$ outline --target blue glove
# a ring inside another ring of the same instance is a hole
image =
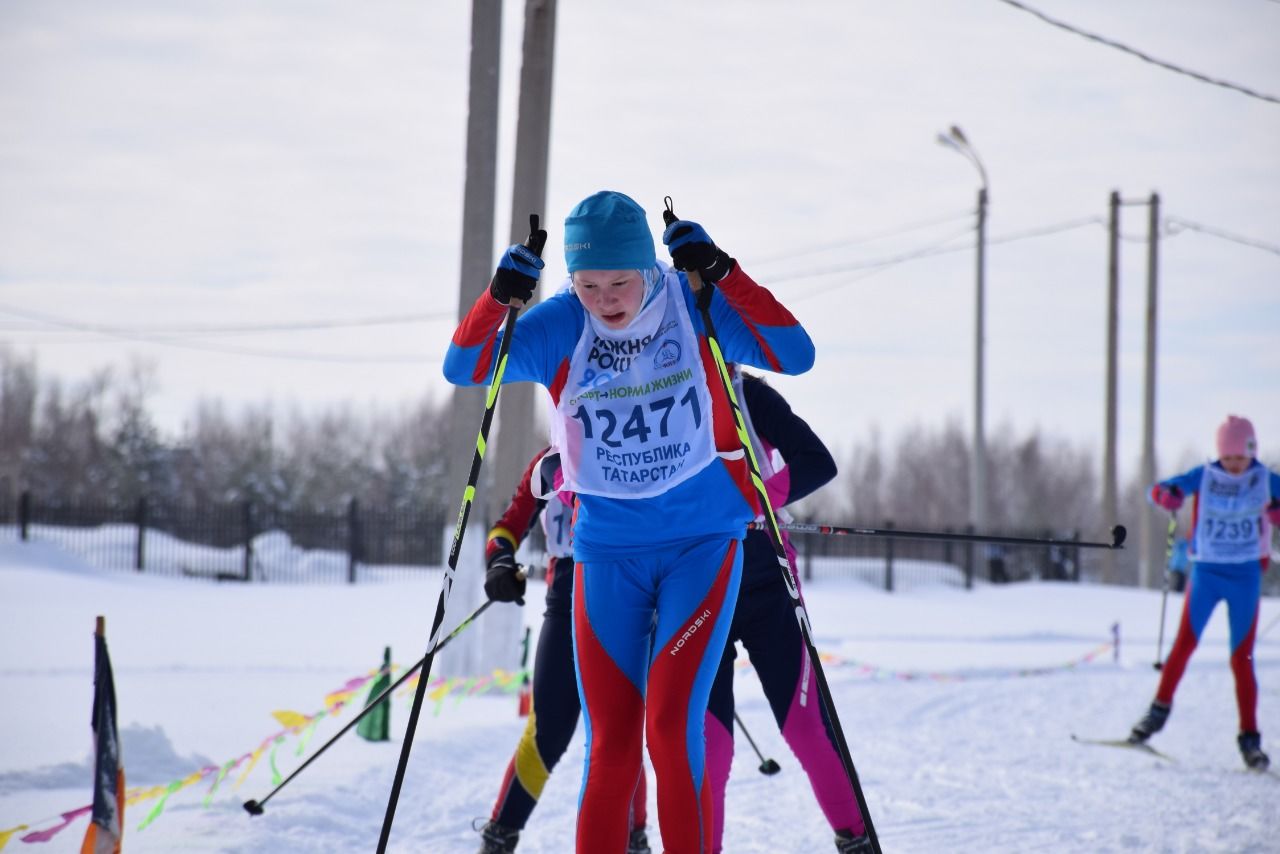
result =
[[[731,271],[734,261],[728,254],[718,248],[701,225],[692,221],[674,220],[665,230],[662,238],[671,255],[673,264],[678,270],[699,272],[704,280],[714,283],[719,281]]]
[[[500,261],[490,286],[490,292],[497,301],[503,304],[509,304],[514,298],[526,303],[531,299],[545,262],[530,248],[521,244],[514,244],[506,250]]]

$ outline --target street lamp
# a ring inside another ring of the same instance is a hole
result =
[[[975,319],[974,414],[973,447],[971,457],[970,498],[971,519],[974,526],[982,531],[987,525],[987,473],[984,422],[984,311],[986,214],[988,199],[988,183],[986,170],[977,154],[959,127],[952,125],[947,134],[938,134],[937,140],[940,144],[959,152],[977,168],[982,186],[978,189],[977,220]]]

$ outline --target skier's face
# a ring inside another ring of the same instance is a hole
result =
[[[1236,475],[1242,474],[1248,467],[1252,458],[1244,455],[1221,456],[1220,460],[1223,467],[1229,474]]]
[[[643,278],[638,270],[578,270],[572,276],[575,292],[588,312],[611,329],[623,329],[635,318],[640,309],[644,294]]]

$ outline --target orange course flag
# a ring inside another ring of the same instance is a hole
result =
[[[117,728],[117,714],[113,675],[105,638],[104,617],[98,616],[95,637],[95,668],[92,724],[95,746],[95,767],[92,815],[81,849],[81,854],[120,854],[123,831],[125,800],[125,781]]]

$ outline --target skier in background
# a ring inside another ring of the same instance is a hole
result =
[[[726,790],[734,751],[734,681],[735,641],[741,641],[763,687],[779,729],[808,776],[818,802],[834,832],[836,850],[842,854],[869,854],[873,850],[851,785],[836,748],[816,685],[790,593],[780,573],[776,552],[767,530],[750,530],[744,542],[742,582],[725,651],[712,688],[707,714],[707,765],[713,791],[715,818],[712,852],[721,853]],[[782,507],[815,491],[836,476],[836,461],[807,423],[793,412],[784,398],[761,378],[734,369],[734,380],[744,419],[769,497],[780,522],[788,518]],[[794,550],[785,531],[783,537],[794,584],[799,587]],[[782,465],[775,468],[772,457],[775,448],[781,456]]]
[[[553,442],[560,450],[565,487],[578,495],[574,532],[574,645],[580,698],[587,721],[587,747],[576,834],[577,854],[619,854],[626,849],[631,803],[641,770],[645,735],[655,774],[659,822],[666,854],[701,854],[709,850],[713,819],[710,787],[705,770],[704,718],[711,684],[725,642],[738,589],[745,526],[760,510],[722,382],[708,380],[717,370],[696,300],[702,299],[715,325],[723,358],[782,373],[803,373],[813,365],[814,345],[796,318],[712,241],[701,224],[678,219],[662,234],[676,270],[658,261],[643,208],[621,193],[603,190],[578,203],[565,220],[565,256],[571,287],[525,311],[512,330],[505,371],[507,381],[537,381],[551,392]],[[492,281],[455,332],[443,366],[447,380],[462,385],[484,384],[491,374],[509,301],[531,299],[544,262],[525,247],[517,244],[504,252]],[[695,270],[704,285],[696,295],[689,276]]]
[[[1216,441],[1219,459],[1153,485],[1150,495],[1152,503],[1176,513],[1188,495],[1193,496],[1191,557],[1193,562],[1178,633],[1163,668],[1155,699],[1142,719],[1133,728],[1128,740],[1140,744],[1162,729],[1169,716],[1174,694],[1188,661],[1218,601],[1226,600],[1230,627],[1231,658],[1239,715],[1238,748],[1247,767],[1265,771],[1270,761],[1262,749],[1256,718],[1257,686],[1253,655],[1260,599],[1261,575],[1268,567],[1272,525],[1280,525],[1280,476],[1256,460],[1257,442],[1251,421],[1230,414],[1217,430]]]
[[[571,528],[574,499],[572,492],[556,491],[563,483],[558,456],[545,447],[530,460],[510,503],[487,536],[485,593],[494,601],[523,603],[527,582],[515,557],[521,543],[540,518],[548,552],[546,605],[533,664],[532,703],[525,728],[506,771],[490,819],[481,826],[482,844],[478,854],[508,854],[515,851],[520,835],[540,797],[547,780],[566,749],[576,729],[581,709],[577,690],[572,646],[572,599],[574,566],[571,545]],[[633,799],[627,854],[650,854],[646,826],[646,777],[642,771]]]

